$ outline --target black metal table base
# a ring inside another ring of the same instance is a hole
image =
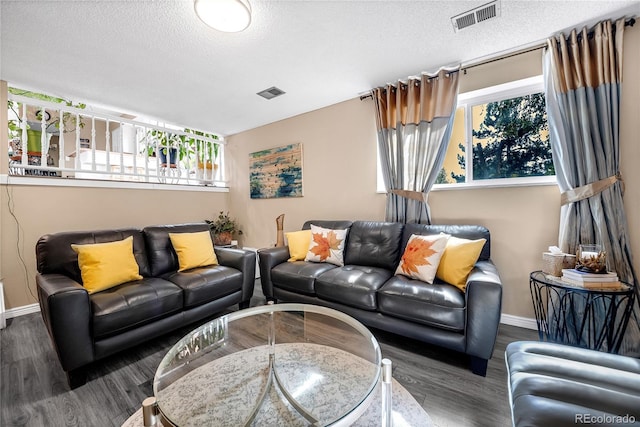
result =
[[[562,285],[558,280],[553,280],[539,270],[530,274],[530,289],[540,340],[559,343],[613,353],[618,353],[632,311],[634,299],[634,291],[632,287],[628,287],[618,290],[588,289]]]

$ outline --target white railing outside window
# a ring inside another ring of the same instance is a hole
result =
[[[41,176],[84,179],[175,184],[225,187],[226,183],[224,176],[224,141],[216,135],[127,119],[112,113],[103,113],[8,93],[10,107],[8,111],[9,131],[9,175]]]

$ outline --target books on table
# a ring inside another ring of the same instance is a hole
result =
[[[588,282],[614,282],[619,280],[617,275],[615,272],[599,273],[591,273],[585,272],[575,269],[562,269],[562,277],[566,277],[577,281]]]
[[[599,273],[589,273],[573,269],[563,269],[562,274],[561,281],[571,286],[588,288],[593,289],[619,289],[623,287],[616,273],[615,272]]]

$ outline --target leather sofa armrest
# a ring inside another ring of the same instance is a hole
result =
[[[466,354],[487,360],[491,358],[495,344],[501,315],[502,293],[502,284],[496,267],[490,259],[485,261],[478,261],[467,279],[466,294],[467,313],[466,326]]]
[[[290,257],[288,245],[282,247],[264,248],[258,250],[260,271],[263,293],[268,300],[274,299],[273,294],[273,285],[271,277],[271,270],[276,266],[287,261]]]
[[[36,274],[36,280],[39,303],[42,316],[63,369],[68,372],[86,365],[94,360],[93,340],[91,328],[92,322],[92,313],[91,304],[88,293],[81,284],[62,274]]]
[[[242,291],[242,302],[249,302],[253,294],[254,290],[255,279],[256,257],[254,252],[240,249],[226,248],[215,248],[216,256],[220,265],[234,268],[242,272],[243,276]]]

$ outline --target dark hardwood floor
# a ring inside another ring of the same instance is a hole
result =
[[[101,361],[91,367],[87,384],[72,391],[68,389],[65,376],[56,357],[39,313],[9,319],[7,328],[0,332],[0,426],[77,426],[86,427],[119,426],[139,408],[143,399],[152,395],[152,383],[156,368],[169,348],[195,326],[190,326]],[[381,345],[383,356],[393,361],[393,377],[400,382],[428,412],[437,427],[463,427],[468,426],[489,427],[510,426],[504,353],[506,345],[513,341],[538,339],[535,331],[505,325],[501,325],[493,358],[489,362],[487,377],[483,378],[471,373],[464,355],[377,330],[372,330]],[[258,280],[252,306],[264,303]]]

